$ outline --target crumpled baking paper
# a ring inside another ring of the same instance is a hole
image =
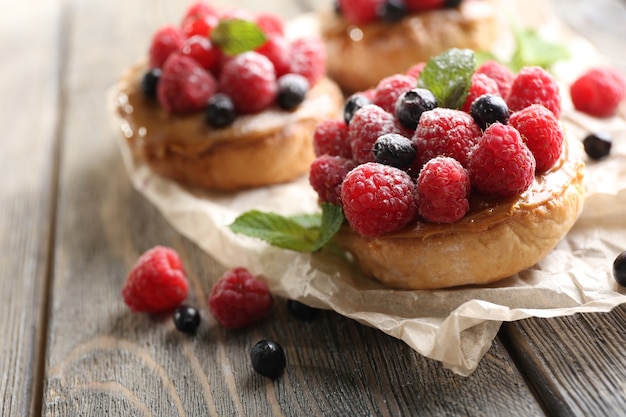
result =
[[[394,290],[359,274],[357,270],[332,253],[306,254],[274,248],[259,240],[232,233],[228,227],[238,215],[252,208],[286,215],[319,212],[317,197],[305,177],[291,183],[235,193],[204,192],[186,188],[152,173],[145,164],[134,160],[123,136],[116,134],[129,176],[135,188],[155,205],[172,226],[228,268],[243,266],[264,277],[274,295],[298,300],[316,307],[329,309],[402,340],[420,354],[441,362],[444,367],[464,377],[473,372],[492,343],[502,322],[534,317],[554,317],[587,312],[606,312],[626,301],[626,290],[618,286],[612,277],[612,264],[617,254],[626,249],[626,112],[623,107],[619,116],[607,119],[596,119],[576,112],[564,93],[564,125],[581,140],[589,132],[605,131],[614,137],[611,158],[598,162],[589,162],[586,168],[587,198],[580,218],[567,236],[547,257],[531,268],[493,285],[430,291]],[[603,60],[587,42],[570,36],[568,41],[575,56],[571,60],[555,67],[555,73],[565,87],[588,66],[599,65]],[[553,19],[542,26],[552,37],[563,28]],[[117,128],[128,129],[122,120],[116,119]]]

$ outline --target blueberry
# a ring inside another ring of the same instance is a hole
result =
[[[613,266],[613,274],[614,278],[619,285],[626,287],[626,251],[618,255],[614,261]]]
[[[209,100],[205,113],[206,120],[209,125],[216,128],[224,127],[232,124],[236,117],[234,105],[231,99],[226,94],[216,93]]]
[[[377,14],[380,20],[391,23],[397,22],[406,16],[408,12],[403,0],[388,0],[380,5],[377,9]]]
[[[478,125],[484,130],[487,126],[496,122],[507,124],[509,119],[510,113],[509,109],[504,99],[498,95],[490,94],[484,94],[473,101],[470,108],[470,113]]]
[[[445,0],[444,3],[444,7],[447,8],[455,8],[459,6],[461,4],[462,0]]]
[[[611,150],[612,143],[612,139],[610,135],[606,133],[591,133],[584,138],[583,143],[585,151],[589,157],[595,160],[598,160],[608,156]]]
[[[286,365],[286,359],[284,351],[281,345],[273,341],[267,340],[261,340],[255,344],[251,350],[250,355],[253,369],[258,373],[266,377],[275,378],[282,374]]]
[[[199,312],[196,308],[188,306],[183,305],[176,308],[174,312],[174,323],[177,329],[182,332],[190,334],[194,334],[200,323],[200,316]]]
[[[278,86],[278,91],[277,102],[280,107],[285,110],[292,110],[303,102],[310,87],[308,81],[304,76],[297,74],[287,74],[280,77],[277,82]]]
[[[287,305],[288,311],[295,317],[301,320],[307,321],[312,320],[317,316],[320,310],[316,308],[307,305],[295,300],[288,300]]]
[[[153,68],[146,72],[143,76],[140,83],[141,90],[145,96],[152,99],[156,99],[157,93],[157,89],[158,83],[161,77],[162,73],[161,69],[157,68]]]
[[[373,152],[375,156],[375,161],[379,163],[392,166],[401,169],[408,168],[413,162],[416,156],[416,150],[410,139],[398,134],[391,133],[380,136],[376,141],[373,148]]]
[[[344,120],[348,125],[356,112],[361,108],[367,105],[372,104],[372,101],[363,95],[359,94],[354,94],[347,99],[344,106]]]
[[[409,129],[415,130],[417,126],[422,113],[429,110],[436,108],[438,104],[436,99],[430,90],[422,88],[416,88],[403,93],[396,102],[395,109],[396,117],[403,126]]]

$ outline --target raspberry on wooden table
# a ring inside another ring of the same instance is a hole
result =
[[[513,126],[494,123],[485,130],[482,138],[472,153],[468,169],[473,189],[481,193],[497,195],[503,197],[511,197],[519,195],[529,188],[535,177],[535,159],[528,147],[524,144],[518,131]]]
[[[377,163],[366,163],[358,166],[349,172],[343,182],[341,189],[341,198],[346,218],[354,230],[363,236],[377,236],[396,231],[401,229],[414,219],[417,211],[415,196],[416,188],[415,183],[407,173],[397,168]]]
[[[312,187],[317,193],[321,202],[328,202],[337,205],[341,205],[341,186],[344,179],[348,172],[353,169],[356,165],[352,160],[337,156],[333,156],[326,154],[315,159],[310,167],[309,176],[309,181]]]
[[[393,115],[385,111],[380,107],[373,104],[363,106],[355,112],[348,126],[348,136],[351,146],[353,159],[358,163],[372,162],[376,159],[373,150],[374,145],[379,136],[389,133],[395,133],[397,129],[395,119]]]
[[[576,109],[587,114],[598,117],[608,117],[614,115],[619,105],[626,97],[626,76],[614,69],[608,68],[592,68],[576,79],[570,86],[570,93],[573,104]]]
[[[471,106],[475,99],[486,94],[499,94],[499,89],[496,82],[485,74],[477,73],[473,73],[471,80],[471,84],[465,101],[461,109],[469,114]]]
[[[509,120],[510,125],[518,130],[522,138],[534,156],[536,161],[536,173],[543,173],[552,167],[560,157],[563,147],[563,131],[560,123],[553,113],[540,104],[535,104],[512,114]]]
[[[396,74],[382,79],[375,88],[375,93],[373,102],[388,112],[394,114],[395,110],[396,102],[403,93],[416,88],[417,84],[416,78],[402,74]]]
[[[221,325],[227,328],[238,328],[245,327],[262,320],[270,314],[273,303],[273,299],[265,282],[258,279],[245,268],[239,267],[226,272],[212,288],[209,298],[209,307],[212,314]]]
[[[471,190],[469,175],[465,168],[455,159],[448,157],[436,157],[427,162],[421,170],[417,180],[417,202],[419,215],[428,221],[438,223],[452,223],[464,217],[470,207],[468,198]]]
[[[498,86],[500,96],[506,99],[508,97],[515,75],[506,65],[494,60],[489,60],[480,65],[476,70],[475,73],[483,74],[495,81]]]
[[[314,151],[316,156],[320,156],[326,154],[336,156],[340,156],[348,159],[352,157],[352,152],[350,143],[348,139],[348,126],[343,119],[326,119],[318,123],[314,131],[313,140]]]
[[[528,66],[521,69],[516,76],[511,86],[510,92],[507,98],[507,103],[511,111],[518,111],[533,104],[542,104],[551,111],[559,119],[561,112],[561,98],[558,85],[553,77],[549,72],[542,68],[537,66]]]
[[[168,247],[156,246],[140,256],[128,275],[122,289],[123,300],[132,311],[139,312],[157,313],[171,311],[184,301],[188,293],[188,283],[183,265],[176,251]]]
[[[149,66],[152,68],[161,68],[167,59],[172,53],[181,51],[185,41],[183,32],[178,27],[167,25],[157,30],[153,36],[149,50]]]

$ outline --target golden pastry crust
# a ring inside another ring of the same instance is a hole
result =
[[[315,157],[312,139],[315,127],[321,120],[340,117],[343,104],[343,96],[338,86],[328,79],[322,79],[308,92],[306,100],[296,109],[290,112],[273,107],[258,114],[239,116],[232,125],[221,129],[213,129],[205,122],[203,113],[188,115],[172,115],[163,110],[156,102],[145,97],[140,89],[140,79],[146,69],[145,64],[138,64],[128,69],[117,84],[114,96],[115,110],[125,123],[122,129],[135,158],[146,162],[153,171],[163,176],[187,185],[214,190],[237,190],[287,182],[306,173]]]
[[[326,44],[328,57],[327,66],[328,75],[335,80],[347,92],[363,91],[376,86],[381,79],[394,74],[403,73],[415,64],[423,62],[451,48],[467,48],[475,50],[489,50],[497,40],[499,27],[495,6],[488,0],[466,0],[457,8],[437,10],[410,15],[396,23],[374,22],[359,26],[350,24],[333,12],[327,12],[321,19],[321,35]]]
[[[520,197],[488,205],[468,215],[460,221],[449,225],[438,225],[419,222],[407,230],[379,237],[361,237],[348,226],[344,226],[336,238],[337,242],[353,254],[364,272],[392,287],[407,289],[437,289],[472,284],[487,284],[510,276],[534,265],[549,253],[572,227],[582,209],[584,197],[582,152],[580,142],[570,137],[566,140],[562,158],[552,170],[536,179],[532,187]]]

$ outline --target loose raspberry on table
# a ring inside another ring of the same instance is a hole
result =
[[[149,50],[149,66],[152,68],[162,68],[162,67],[167,59],[172,53],[181,51],[184,45],[184,34],[178,27],[167,25],[157,30],[153,36]]]
[[[157,86],[157,97],[160,105],[168,112],[182,114],[198,111],[204,108],[207,104],[209,99],[217,90],[217,83],[213,76],[201,67],[199,63],[193,59],[179,53],[171,55],[164,64],[159,82]]]
[[[326,71],[326,49],[325,45],[321,39],[309,37],[310,38],[298,38],[291,42],[291,51],[289,72],[300,74],[307,78],[312,88],[324,75]]]
[[[246,268],[240,267],[226,272],[212,288],[209,298],[209,307],[212,314],[221,325],[227,328],[238,328],[245,327],[260,321],[270,314],[273,303],[273,299],[266,284],[254,276]]]
[[[469,155],[472,149],[479,141],[482,135],[481,129],[470,114],[459,110],[444,108],[435,108],[422,114],[413,139],[418,154],[416,161],[420,167],[433,158],[439,156],[449,156],[460,162],[464,167],[468,167]]]
[[[580,76],[571,84],[570,89],[571,99],[575,108],[580,111],[596,117],[609,117],[615,114],[619,105],[626,97],[626,76],[615,69],[607,68],[592,68]]]
[[[500,96],[506,99],[508,97],[515,75],[506,65],[494,60],[489,60],[480,65],[475,72],[486,75],[490,78],[495,81],[498,86]]]
[[[509,120],[509,124],[518,130],[523,140],[534,156],[536,161],[536,173],[542,173],[548,170],[554,165],[561,155],[563,147],[563,131],[561,125],[552,112],[540,104],[536,104],[528,107],[513,114]]]
[[[220,72],[219,81],[219,91],[224,93],[230,97],[234,104],[238,114],[250,114],[260,112],[274,103],[278,90],[276,75],[273,64],[268,58],[254,51],[249,51],[238,55],[227,61]]]
[[[417,85],[416,79],[408,75],[401,74],[397,74],[382,79],[375,89],[375,93],[373,102],[388,112],[394,114],[395,110],[396,102],[401,95],[406,92],[415,88]]]
[[[341,205],[341,185],[348,172],[357,166],[354,161],[338,156],[333,156],[326,154],[315,159],[310,167],[309,176],[309,181],[312,187],[317,193],[321,202],[328,202],[337,205]]]
[[[507,103],[511,111],[518,111],[533,104],[542,104],[552,112],[559,119],[561,111],[561,98],[558,85],[552,75],[543,68],[536,66],[529,66],[521,69],[516,76],[511,86],[511,90],[507,99]]]
[[[482,138],[472,153],[468,169],[473,189],[484,194],[491,194],[503,197],[513,197],[521,194],[530,187],[534,180],[535,168],[535,159],[528,147],[524,144],[518,131],[513,126],[494,123],[485,130]]]
[[[496,82],[485,74],[477,73],[473,73],[469,90],[464,103],[461,109],[469,114],[471,106],[475,99],[486,94],[499,95],[499,89]]]
[[[348,136],[351,146],[353,159],[360,164],[367,162],[372,162],[376,159],[373,150],[374,144],[379,137],[388,133],[394,133],[397,131],[396,122],[394,116],[376,105],[370,104],[359,109],[354,115],[348,126]]]
[[[142,254],[130,271],[122,288],[122,296],[125,303],[132,311],[137,312],[159,313],[173,310],[184,301],[188,294],[188,283],[185,271],[179,256],[175,250],[162,246],[156,246]]]
[[[339,156],[350,159],[352,156],[351,144],[348,138],[348,126],[343,119],[327,119],[319,122],[314,131],[313,140],[314,151],[316,156],[320,156],[326,154],[334,156]]]
[[[376,163],[366,163],[356,167],[347,174],[342,184],[341,191],[341,199],[345,216],[349,223],[355,231],[363,236],[376,236],[400,230],[415,218],[417,210],[415,196],[416,184],[406,172],[390,166]]]
[[[378,8],[382,6],[387,0],[339,0],[339,8],[345,19],[354,24],[362,24],[374,21],[378,18]]]
[[[421,217],[428,221],[438,223],[452,223],[462,218],[469,209],[469,197],[471,189],[469,174],[458,161],[449,157],[436,157],[427,162],[421,170],[417,180],[417,196],[418,212]]]
[[[290,42],[282,36],[277,35],[273,35],[268,37],[265,43],[255,50],[257,52],[267,57],[271,61],[274,66],[277,78],[290,72],[291,46]]]

